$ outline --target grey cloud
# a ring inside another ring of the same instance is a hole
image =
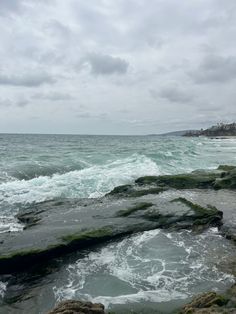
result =
[[[91,73],[95,74],[96,75],[103,75],[120,74],[124,74],[127,72],[129,64],[127,61],[118,57],[114,57],[109,55],[105,55],[101,54],[92,53],[88,55],[87,59],[91,66]]]
[[[43,72],[34,73],[17,75],[11,75],[1,74],[0,72],[0,85],[7,85],[18,86],[33,87],[37,87],[42,85],[46,83],[51,84],[55,82],[55,79],[48,74]]]
[[[20,8],[22,3],[22,0],[1,0],[0,3],[0,15],[2,15],[6,14],[10,12],[13,13],[19,11]]]
[[[28,105],[29,101],[25,99],[20,99],[22,100],[18,100],[16,103],[16,106],[21,107],[26,107],[24,106]]]
[[[223,83],[231,80],[236,79],[236,57],[234,56],[229,56],[225,57],[216,55],[207,55],[203,60],[196,71],[191,71],[190,75],[195,82],[199,84],[210,83],[215,82],[219,83]]]
[[[0,107],[9,107],[13,104],[12,103],[9,99],[0,99]]]
[[[34,99],[48,100],[55,101],[66,100],[70,100],[74,99],[74,97],[67,93],[56,92],[55,90],[55,92],[51,92],[46,94],[44,93],[36,93],[31,97]]]
[[[10,106],[25,107],[29,102],[29,101],[23,98],[16,101],[13,101],[9,99],[0,99],[0,107],[12,107]]]
[[[171,102],[180,103],[187,103],[193,100],[193,96],[189,93],[183,90],[178,88],[179,87],[171,86],[173,87],[168,87],[164,88],[159,92],[158,92],[154,90],[150,90],[150,93],[153,98],[161,97],[162,98],[166,99]]]
[[[186,128],[203,124],[205,120],[215,120],[219,117],[235,117],[236,49],[235,38],[236,16],[236,0],[191,0],[176,1],[172,0],[152,0],[148,2],[144,0],[100,0],[94,1],[70,0],[66,1],[54,0],[0,0],[0,56],[2,67],[0,71],[0,111],[17,110],[18,116],[0,114],[1,130],[19,131],[19,125],[13,119],[21,120],[22,130],[28,124],[31,116],[39,117],[38,126],[32,123],[25,131],[84,132],[89,129],[91,133],[155,133],[177,128],[179,120]],[[48,118],[53,114],[54,128]],[[158,119],[156,124],[150,125],[153,118]]]
[[[109,116],[105,113],[94,114],[87,112],[80,112],[82,113],[77,113],[75,116],[80,119],[93,119],[106,120],[108,117]]]
[[[57,20],[53,19],[54,20],[50,20],[44,27],[45,31],[49,31],[52,35],[53,36],[61,37],[68,42],[72,39],[72,33],[68,25],[66,25],[62,23]]]
[[[90,113],[86,112],[81,112],[83,113],[77,113],[75,116],[80,119],[87,119],[92,118],[92,115]]]

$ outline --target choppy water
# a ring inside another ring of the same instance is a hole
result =
[[[228,257],[232,248],[231,244],[223,241],[216,229],[213,228],[203,234],[199,235],[192,235],[190,231],[172,232],[171,233],[159,230],[148,231],[131,237],[117,243],[109,245],[95,252],[89,253],[86,257],[67,267],[67,280],[63,284],[54,286],[54,291],[58,300],[71,298],[86,299],[102,303],[109,307],[119,304],[142,302],[146,301],[153,302],[159,302],[184,299],[201,291],[211,290],[213,285],[217,290],[223,289],[229,282],[233,283],[233,276],[225,273],[217,269],[217,264]],[[221,260],[219,262],[219,251]]]
[[[116,186],[132,182],[140,176],[188,172],[197,169],[212,169],[221,164],[236,164],[236,139],[219,139],[143,136],[94,136],[60,135],[13,135],[1,134],[0,139],[0,232],[15,231],[21,230],[23,226],[19,224],[14,216],[17,212],[38,202],[63,198],[99,197],[110,191]],[[217,264],[221,259],[228,258],[233,249],[214,229],[202,235],[191,235],[186,232],[178,233],[171,233],[155,230],[122,240],[117,244],[110,244],[79,259],[63,270],[62,280],[55,277],[51,288],[54,301],[66,298],[82,298],[101,302],[111,307],[116,304],[154,302],[167,302],[171,300],[184,299],[198,292],[213,289],[223,289],[232,283],[233,277],[217,268]],[[0,298],[6,293],[7,282],[0,282]]]
[[[228,164],[236,164],[236,139],[216,139],[146,136],[94,136],[60,135],[2,135],[0,137],[0,232],[9,230],[13,231],[20,229],[21,225],[17,224],[13,217],[16,213],[27,205],[46,200],[61,198],[99,197],[112,190],[115,186],[131,182],[140,176],[147,175],[169,174],[187,172],[197,169],[213,168],[223,163]]]

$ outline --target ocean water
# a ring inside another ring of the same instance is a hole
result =
[[[63,198],[99,197],[111,191],[115,186],[133,182],[137,177],[147,175],[171,174],[191,171],[197,169],[209,169],[214,168],[221,164],[236,164],[236,139],[217,139],[147,136],[92,136],[70,135],[24,135],[0,134],[0,232],[21,230],[22,226],[15,220],[14,215],[25,207],[42,201]]]
[[[160,136],[97,136],[75,135],[28,135],[0,134],[0,233],[16,231],[21,231],[23,227],[14,216],[19,212],[34,206],[37,202],[66,198],[94,198],[103,196],[118,185],[131,183],[140,176],[183,173],[198,169],[212,169],[222,164],[236,164],[236,139],[191,138]],[[90,252],[64,267],[58,277],[54,277],[49,288],[52,294],[47,306],[59,300],[70,298],[85,299],[102,302],[109,308],[127,303],[138,304],[147,302],[152,303],[168,302],[172,300],[185,299],[199,292],[211,289],[223,290],[233,282],[233,276],[217,268],[217,263],[232,254],[233,248],[214,228],[201,235],[193,235],[186,232],[166,232],[158,230],[149,231],[123,240],[114,245],[110,244],[95,251]],[[7,293],[8,281],[0,281],[0,299]],[[39,306],[34,313],[43,313]]]

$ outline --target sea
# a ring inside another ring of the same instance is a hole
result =
[[[17,221],[16,215],[25,209],[34,208],[35,204],[44,201],[71,198],[100,198],[117,186],[134,182],[138,177],[149,175],[176,174],[190,172],[197,169],[213,169],[222,164],[236,165],[236,138],[218,138],[167,136],[123,136],[79,135],[0,134],[0,233],[23,232],[23,225]],[[1,279],[0,284],[0,309],[9,313],[44,313],[58,301],[71,298],[101,302],[109,309],[127,313],[127,306],[137,312],[144,307],[149,306],[149,313],[158,304],[162,312],[166,313],[182,300],[188,299],[196,293],[213,289],[217,291],[224,290],[234,282],[233,276],[216,266],[216,261],[222,260],[232,253],[233,248],[229,241],[225,240],[216,228],[211,228],[201,234],[193,234],[189,231],[172,231],[156,230],[144,232],[79,254],[66,262],[55,272],[49,274],[46,281],[39,280],[31,289],[31,293],[36,289],[31,301],[25,301],[14,311],[6,301],[8,292],[15,284],[10,284],[8,279]]]

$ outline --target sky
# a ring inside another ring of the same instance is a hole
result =
[[[0,132],[15,133],[64,133],[87,134],[142,134],[159,133],[177,130],[205,128],[219,122],[236,122],[236,0],[230,0],[86,0],[0,0]]]

